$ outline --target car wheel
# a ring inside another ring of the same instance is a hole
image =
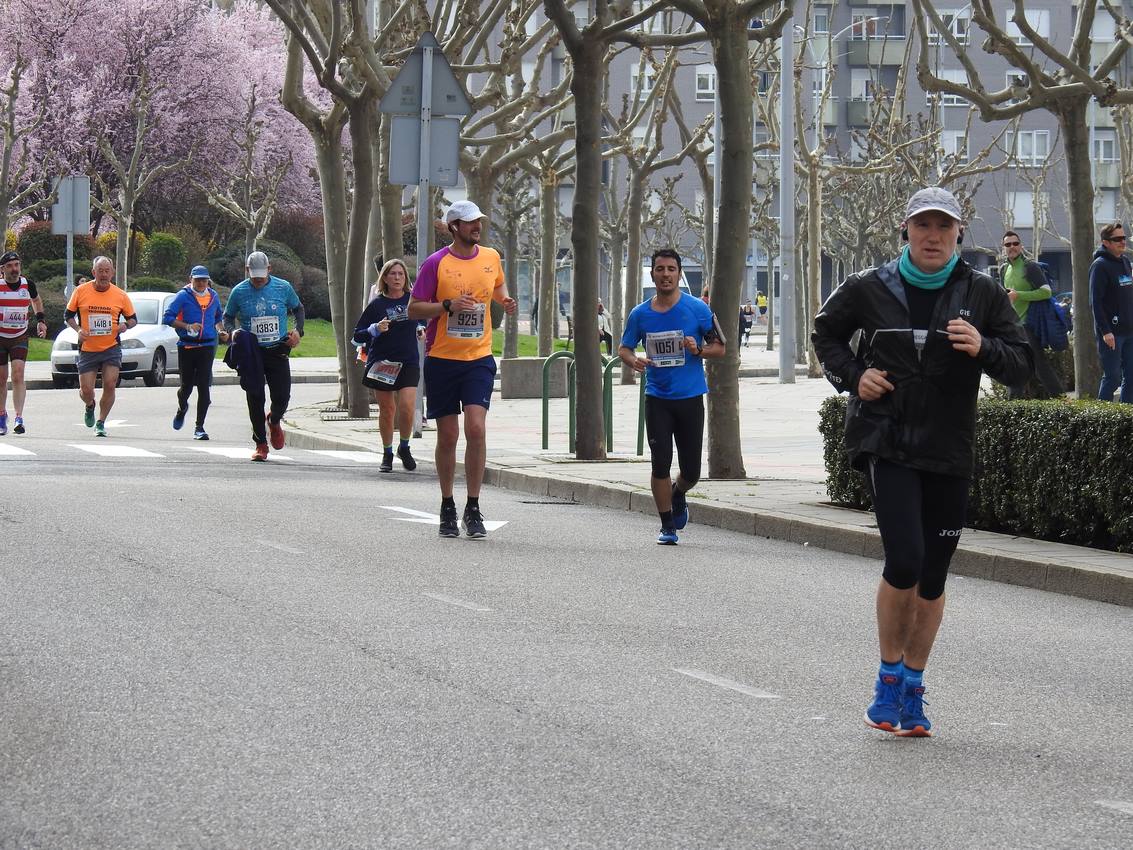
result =
[[[161,386],[164,384],[166,373],[166,355],[164,349],[158,348],[154,354],[151,370],[143,376],[144,384],[149,387]]]
[[[67,377],[68,376],[52,373],[52,383],[55,388],[60,389],[68,389],[77,386],[77,380]]]

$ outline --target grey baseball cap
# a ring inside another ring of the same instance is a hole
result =
[[[963,223],[963,216],[958,200],[948,191],[939,187],[928,187],[917,192],[909,199],[906,210],[905,219],[907,220],[921,213],[929,211],[937,211],[942,212],[959,222]]]
[[[267,255],[261,251],[254,251],[247,256],[246,264],[250,277],[266,277],[269,272],[269,261]]]

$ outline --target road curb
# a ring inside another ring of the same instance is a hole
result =
[[[337,383],[339,379],[338,373],[308,373],[292,374],[291,379],[292,384],[319,383]],[[57,389],[74,389],[72,388],[56,388],[51,379],[30,379],[25,382],[26,388],[30,390]],[[239,384],[239,377],[235,375],[214,375],[212,386],[226,386]],[[167,376],[164,386],[180,386],[175,373]]]
[[[949,569],[952,574],[1004,583],[1133,608],[1133,572],[1116,568],[1069,564],[1039,557],[1025,558],[1008,553],[984,541],[1011,540],[1010,536],[979,532],[980,539],[966,544],[962,539]],[[879,532],[868,526],[872,513],[825,504],[809,506],[828,514],[821,519],[790,512],[748,508],[690,496],[692,523],[879,560],[884,558]],[[650,515],[656,512],[649,488],[545,474],[526,467],[504,466],[487,463],[484,484],[518,492]],[[356,450],[375,451],[373,444],[326,437],[288,425],[287,440],[291,447],[321,450]],[[846,522],[831,518],[829,514],[844,514]],[[421,467],[434,472],[432,464],[418,462]],[[457,461],[457,472],[463,472],[463,462]]]

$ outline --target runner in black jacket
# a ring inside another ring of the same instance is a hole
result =
[[[930,736],[931,724],[923,713],[923,672],[943,614],[945,577],[962,529],[972,469],[976,400],[982,371],[1008,386],[1024,381],[1034,366],[1025,333],[1004,290],[961,260],[956,247],[962,237],[962,213],[951,193],[935,187],[915,193],[907,206],[903,235],[909,243],[900,258],[879,268],[850,276],[829,298],[816,318],[812,340],[829,381],[839,390],[850,392],[844,440],[853,465],[867,473],[885,553],[885,567],[876,598],[881,662],[874,699],[865,716],[868,725],[905,736]],[[855,352],[850,341],[859,330],[861,334]]]

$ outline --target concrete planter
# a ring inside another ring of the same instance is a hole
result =
[[[542,381],[544,357],[522,357],[510,359],[504,359],[499,362],[501,381],[501,398],[542,398]],[[552,363],[549,370],[549,395],[553,398],[563,398],[567,396],[567,371],[568,361],[564,358]]]

